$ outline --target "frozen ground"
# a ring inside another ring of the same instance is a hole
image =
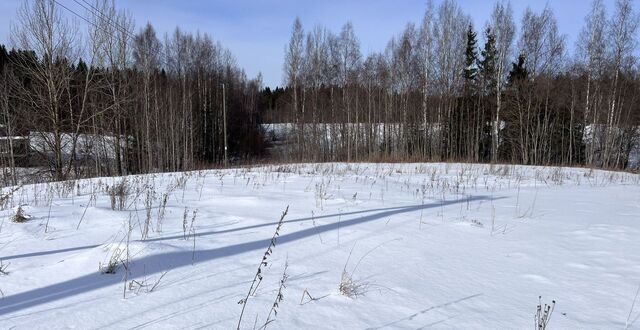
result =
[[[263,279],[247,302],[241,329],[259,328],[266,322],[287,262],[284,296],[268,329],[532,329],[539,295],[544,303],[557,302],[548,329],[640,329],[640,300],[631,311],[640,280],[640,179],[638,175],[581,169],[444,164],[325,164],[321,165],[296,165],[127,177],[124,210],[113,210],[108,192],[122,180],[105,178],[64,183],[23,186],[7,201],[0,230],[0,258],[6,275],[0,275],[0,329],[235,329],[242,307],[238,302],[246,296],[284,208],[289,207],[279,238],[261,273]],[[356,297],[347,297],[338,291],[344,269],[358,288]],[[9,221],[20,204],[30,219],[21,224]],[[110,261],[118,261],[114,274],[102,274]],[[142,240],[148,214],[150,232]]]

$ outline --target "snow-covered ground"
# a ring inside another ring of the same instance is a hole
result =
[[[631,310],[640,281],[640,175],[583,169],[446,164],[305,164],[127,177],[128,196],[121,210],[112,210],[109,193],[122,179],[101,178],[67,183],[28,185],[16,191],[4,211],[0,234],[0,258],[6,275],[0,275],[0,329],[233,329],[243,308],[238,302],[246,296],[283,211],[290,206],[276,243],[260,273],[262,280],[247,301],[241,329],[260,328],[266,321],[278,291],[286,262],[286,279],[276,316],[271,313],[268,329],[532,329],[539,295],[544,303],[557,302],[547,329],[640,329],[640,300]],[[345,271],[358,296],[346,297],[339,288]],[[20,204],[29,219],[22,224],[9,221]],[[111,259],[118,261],[114,274],[104,274]],[[147,214],[150,220],[148,237],[142,240]]]

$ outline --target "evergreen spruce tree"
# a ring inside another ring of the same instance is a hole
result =
[[[481,87],[480,92],[483,97],[483,106],[487,109],[496,92],[499,77],[497,77],[497,62],[498,54],[496,44],[496,37],[492,30],[488,27],[485,31],[486,42],[481,52],[482,59],[479,62],[479,71]],[[481,120],[482,126],[480,140],[480,155],[481,159],[486,160],[490,159],[492,144],[492,136],[491,125],[486,125],[494,120],[488,111],[483,113]],[[489,102],[488,104],[484,102]]]
[[[467,44],[465,54],[465,63],[464,76],[467,81],[475,81],[478,72],[478,68],[477,39],[477,33],[473,30],[473,26],[470,24],[468,28],[467,35]]]
[[[8,53],[4,45],[0,45],[0,73],[2,73],[4,69],[5,65],[8,65]]]
[[[517,61],[512,63],[512,68],[508,76],[508,85],[512,85],[515,83],[520,82],[525,80],[530,76],[525,64],[526,62],[526,56],[522,52],[518,57]]]
[[[481,50],[482,59],[480,63],[480,71],[482,78],[484,82],[485,91],[489,94],[494,93],[496,89],[497,81],[498,77],[496,77],[497,69],[497,58],[496,37],[491,28],[486,28],[485,35],[487,40],[482,51]]]

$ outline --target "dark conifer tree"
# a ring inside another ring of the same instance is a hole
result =
[[[521,53],[518,57],[517,61],[512,63],[512,67],[507,80],[509,85],[512,85],[520,81],[526,80],[529,76],[529,73],[525,65],[526,61],[526,56]]]
[[[494,33],[491,30],[491,28],[487,28],[485,32],[486,39],[487,39],[483,49],[481,52],[482,58],[480,62],[480,71],[484,86],[485,93],[491,94],[495,92],[497,81],[496,73],[497,57],[496,38]]]
[[[470,24],[468,28],[467,35],[467,44],[465,54],[465,63],[464,76],[468,83],[470,81],[475,81],[478,72],[478,68],[477,39],[477,34],[474,30],[472,25]]]

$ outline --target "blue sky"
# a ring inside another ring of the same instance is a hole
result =
[[[185,30],[207,32],[230,49],[251,78],[261,71],[266,85],[274,86],[281,84],[284,46],[288,40],[292,23],[296,16],[300,17],[305,28],[309,29],[319,23],[337,32],[346,21],[351,21],[361,42],[362,53],[383,49],[390,38],[401,32],[408,22],[419,22],[424,12],[427,0],[298,0],[132,0],[116,0],[116,6],[132,11],[137,28],[150,21],[161,35],[172,30],[178,25]],[[560,31],[567,35],[570,51],[574,48],[575,41],[590,7],[591,0],[511,0],[518,24],[522,13],[527,6],[538,12],[548,3],[558,18]],[[465,12],[471,16],[477,29],[483,27],[490,14],[494,2],[478,0],[457,0]],[[0,0],[0,43],[9,44],[9,27],[21,0]],[[57,0],[70,8],[82,12],[81,8],[71,0]],[[614,0],[605,0],[608,12],[612,11]]]

